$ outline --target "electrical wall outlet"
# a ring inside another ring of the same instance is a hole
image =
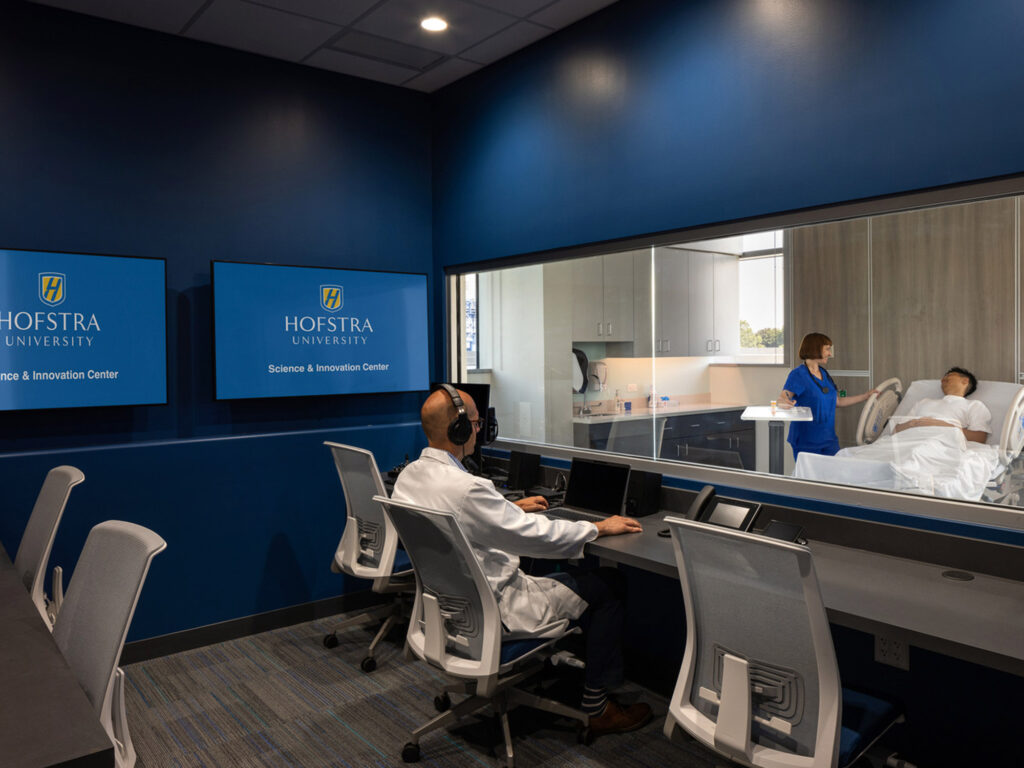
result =
[[[874,655],[875,661],[884,664],[909,671],[909,646],[905,638],[897,634],[877,634],[875,638],[875,644]]]
[[[638,390],[638,385],[635,383],[629,383],[627,386],[627,391],[632,392],[637,392]],[[1022,421],[1024,421],[1024,416],[1022,416]]]

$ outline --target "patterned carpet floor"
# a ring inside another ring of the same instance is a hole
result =
[[[127,714],[140,768],[175,767],[285,766],[357,768],[404,765],[400,756],[410,730],[436,715],[432,702],[443,680],[422,662],[404,660],[400,645],[385,641],[377,650],[378,669],[369,675],[359,668],[372,634],[370,627],[339,633],[339,647],[326,650],[321,641],[339,617],[314,621],[127,666]],[[655,719],[643,729],[629,734],[599,737],[591,746],[578,745],[573,724],[547,714],[519,708],[511,714],[517,767],[522,768],[565,766],[624,768],[710,768],[719,761],[697,744],[672,744],[661,733],[667,702],[652,694],[634,690],[655,709]],[[422,739],[422,766],[493,766],[501,764],[491,751],[501,740],[496,719],[486,714],[467,718],[453,729],[432,732]]]

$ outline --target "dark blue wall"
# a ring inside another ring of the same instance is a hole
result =
[[[440,92],[435,157],[435,260],[448,265],[730,220],[1024,171],[1024,146],[1018,131],[1024,117],[1020,68],[1024,6],[1016,0],[911,0],[895,3],[884,0],[691,0],[631,0],[617,4]]]
[[[0,487],[5,488],[0,537],[12,558],[45,470],[64,462],[83,469],[87,482],[73,493],[54,551],[54,562],[73,567],[89,526],[105,518],[122,518],[148,525],[166,538],[170,548],[155,561],[130,637],[147,637],[366,588],[326,571],[344,522],[340,491],[323,439],[345,439],[374,449],[384,469],[423,445],[416,423],[422,393],[215,403],[212,396],[210,259],[431,272],[431,174],[429,101],[424,95],[34,5],[9,1],[0,5],[0,247],[154,256],[167,259],[169,405],[0,414]],[[106,446],[99,450],[73,450],[77,446]]]

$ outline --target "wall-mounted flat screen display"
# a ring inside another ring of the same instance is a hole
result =
[[[15,250],[0,250],[0,410],[44,409],[69,407],[164,404],[167,397],[166,350],[165,263],[164,259]]]
[[[428,386],[427,281],[424,274],[395,273],[214,261],[212,265],[216,398],[230,399],[426,390]]]

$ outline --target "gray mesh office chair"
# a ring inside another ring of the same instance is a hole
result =
[[[670,738],[678,726],[711,749],[742,765],[778,768],[835,768],[852,764],[900,715],[891,702],[841,688],[835,653],[810,551],[804,546],[722,527],[668,517],[683,593],[688,625],[683,661],[666,720],[665,732]]]
[[[379,504],[372,500],[374,496],[386,496],[384,485],[372,453],[366,449],[325,441],[331,452],[342,486],[346,507],[346,524],[331,564],[331,571],[373,581],[372,588],[375,593],[396,595],[392,603],[346,619],[324,638],[324,647],[331,648],[338,646],[337,631],[384,618],[384,622],[373,639],[360,667],[366,672],[371,672],[377,667],[373,652],[395,623],[406,618],[405,598],[413,594],[415,587],[410,561],[404,550],[399,549],[399,537]]]
[[[533,637],[502,642],[502,626],[496,599],[469,542],[454,515],[379,496],[375,500],[383,505],[406,545],[416,573],[416,596],[406,642],[413,654],[454,680],[434,702],[441,714],[413,731],[401,755],[405,762],[417,762],[420,757],[419,738],[431,731],[448,725],[489,705],[500,715],[504,738],[506,765],[515,765],[508,715],[509,709],[521,704],[579,721],[586,728],[589,718],[581,711],[517,688],[542,668],[544,656],[558,639],[573,632],[567,619],[539,628]],[[466,692],[470,696],[452,707],[448,691]],[[581,740],[588,738],[583,730]]]
[[[612,422],[606,447],[608,451],[651,458],[658,458],[661,454],[664,433],[668,417],[656,417],[654,418],[618,419]]]
[[[93,705],[102,725],[115,746],[115,761],[117,768],[132,768],[136,758],[128,729],[125,711],[124,672],[117,666],[134,611],[153,557],[166,548],[166,541],[150,530],[129,522],[107,521],[97,525],[90,531],[74,571],[66,597],[53,629],[54,639]]]
[[[78,469],[71,466],[58,466],[49,471],[38,495],[16,554],[14,564],[43,619],[51,629],[63,598],[62,568],[54,568],[53,581],[53,601],[48,599],[44,590],[45,575],[51,550],[59,524],[72,488],[84,481],[85,475]]]

